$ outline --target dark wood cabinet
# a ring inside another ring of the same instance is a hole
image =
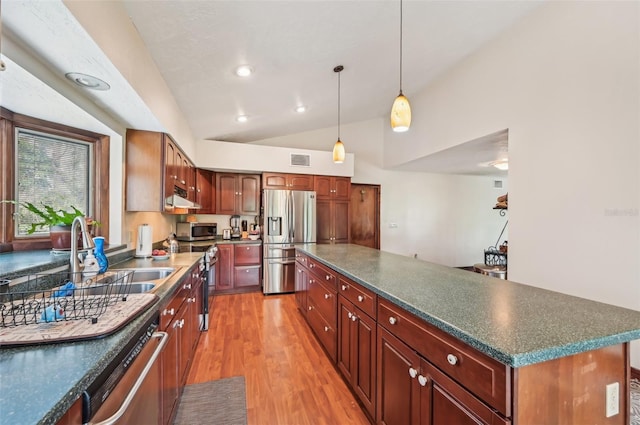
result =
[[[375,320],[358,308],[351,302],[340,295],[338,299],[338,333],[337,366],[348,382],[364,407],[370,418],[375,418],[376,369],[377,336],[377,328]]]
[[[317,243],[348,243],[350,235],[349,226],[350,214],[349,216],[350,201],[318,199],[316,203],[317,224],[316,231]]]
[[[224,293],[245,292],[251,290],[259,290],[261,283],[262,267],[261,263],[262,255],[262,246],[260,242],[255,243],[241,243],[243,244],[220,243],[217,245],[219,250],[219,258],[216,267],[216,293]]]
[[[196,169],[196,193],[195,202],[201,206],[201,210],[196,211],[200,214],[216,214],[215,205],[215,174],[213,171],[202,169]]]
[[[175,193],[176,187],[187,194],[188,199],[195,200],[195,167],[173,139],[166,133],[139,130],[127,129],[126,135],[125,178],[125,205],[126,211],[150,211],[174,213],[184,213],[188,210],[183,209],[176,211],[171,205],[166,203],[166,199]]]
[[[229,173],[216,173],[216,191],[215,195],[216,203],[216,214],[233,214],[257,216],[260,212],[260,198],[261,184],[260,175]]]
[[[304,316],[306,316],[307,306],[307,271],[305,267],[304,268],[298,260],[296,263],[295,289],[295,293],[296,303],[298,308]]]
[[[349,200],[351,195],[350,191],[351,179],[348,177],[326,176],[314,176],[314,187],[318,199],[332,199]]]
[[[262,173],[262,181],[263,189],[280,189],[301,190],[310,191],[314,190],[314,175],[298,174],[276,173]]]

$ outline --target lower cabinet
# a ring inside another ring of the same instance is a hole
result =
[[[295,296],[297,307],[306,318],[307,306],[307,273],[306,269],[298,263],[296,263],[295,290]]]
[[[261,264],[262,254],[262,245],[259,241],[255,243],[239,243],[241,244],[222,243],[218,243],[219,257],[216,267],[216,292],[221,293],[245,292],[251,290],[259,290],[261,284],[262,268]]]
[[[186,381],[195,349],[200,335],[198,315],[201,304],[202,282],[197,264],[188,272],[187,276],[179,285],[170,301],[160,312],[160,330],[164,330],[168,335],[167,343],[161,355],[162,375],[162,424],[169,424],[173,423],[181,393]]]
[[[353,390],[368,414],[370,418],[375,418],[376,359],[376,321],[342,296],[338,296],[338,334],[337,365],[342,374],[351,385]]]
[[[499,415],[446,375],[385,329],[378,327],[378,375],[377,424],[408,424],[417,425],[448,424],[467,425],[490,424],[494,425],[511,423]]]

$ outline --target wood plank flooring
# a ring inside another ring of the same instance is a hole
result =
[[[220,295],[210,299],[210,324],[208,332],[201,335],[187,382],[188,384],[241,375],[245,375],[248,425],[282,424],[287,425],[323,424],[360,425],[369,424],[368,419],[322,349],[296,307],[294,294],[265,296],[260,292],[232,295]]]

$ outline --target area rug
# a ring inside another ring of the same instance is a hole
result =
[[[175,425],[196,425],[200,424],[215,425],[247,425],[245,386],[245,380],[243,376],[239,376],[185,386],[174,424]]]
[[[640,382],[636,379],[631,379],[630,384],[630,400],[631,410],[630,425],[640,425]]]

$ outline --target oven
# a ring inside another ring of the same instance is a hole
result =
[[[158,331],[159,315],[155,314],[146,323],[109,365],[82,394],[83,401],[82,418],[84,424],[113,424],[158,423],[161,410],[161,373],[159,356],[167,341],[167,333]]]
[[[202,287],[202,302],[201,311],[199,314],[199,326],[201,331],[207,331],[209,322],[209,295],[215,290],[216,280],[216,264],[218,260],[218,248],[213,240],[208,241],[192,242],[179,242],[179,248],[180,252],[203,252],[203,257],[205,278]]]

